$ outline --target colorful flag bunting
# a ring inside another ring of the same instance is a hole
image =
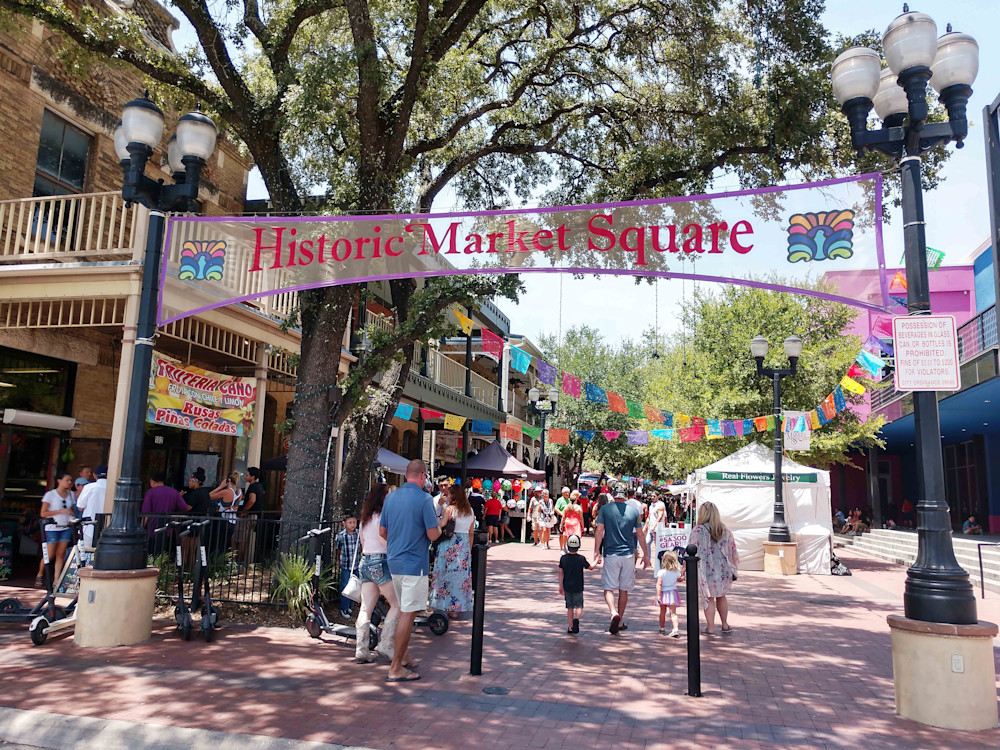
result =
[[[843,392],[842,386],[839,385],[835,387],[833,394],[835,407],[838,413],[845,410],[847,408],[846,399]]]
[[[612,441],[616,439],[621,435],[621,431],[602,431],[602,434],[608,442]]]
[[[514,370],[521,373],[527,373],[531,360],[531,355],[516,347],[511,346],[509,350],[511,357],[511,365]]]
[[[463,426],[465,423],[467,418],[451,414],[446,414],[444,420],[444,429],[447,430],[461,431]]]
[[[743,435],[750,435],[754,431],[755,427],[753,419],[743,419]]]
[[[757,432],[763,432],[767,430],[768,426],[768,417],[762,417],[753,418],[754,425]]]
[[[465,335],[471,335],[474,325],[474,321],[462,313],[456,308],[453,310]]]
[[[827,419],[827,421],[831,420],[835,417],[837,412],[832,392],[826,397],[824,399],[818,407],[818,409]]]
[[[742,436],[747,434],[744,429],[746,420],[734,420],[733,425],[734,431],[737,436]]]
[[[596,434],[596,431],[592,430],[576,430],[577,434],[587,443],[591,441]]]
[[[590,383],[584,383],[585,394],[588,401],[599,403],[608,404],[608,396],[606,391],[602,388]]]
[[[709,439],[718,439],[723,437],[723,434],[720,420],[716,419],[708,419],[706,422],[706,434]]]
[[[644,419],[646,416],[641,403],[630,399],[626,399],[627,412],[629,416],[638,419]]]
[[[581,395],[581,379],[564,371],[563,373],[562,392],[575,398],[579,398]]]
[[[817,410],[813,409],[809,414],[810,420],[810,425],[813,430],[818,429],[821,425],[818,414]]]
[[[444,417],[444,413],[426,408],[420,408],[420,413],[424,421],[434,421],[442,419]]]
[[[398,418],[407,421],[411,419],[414,409],[413,405],[407,404],[398,404],[394,414],[394,418]]]
[[[894,275],[889,285],[889,292],[906,292],[908,289],[906,278],[903,271],[899,270]]]
[[[494,427],[494,422],[487,420],[471,420],[470,425],[470,432],[478,434],[492,434]]]
[[[723,420],[722,424],[723,436],[726,437],[730,437],[737,436],[736,426],[732,420]],[[741,420],[739,423],[742,428]]]
[[[849,376],[844,376],[840,382],[840,386],[847,391],[856,394],[863,394],[866,388]]]
[[[639,446],[645,446],[649,444],[649,435],[648,431],[630,430],[627,433],[627,441],[628,445]]]
[[[542,432],[542,428],[538,427],[527,426],[523,426],[521,429],[522,433],[532,439],[537,439],[541,436]]]
[[[892,337],[892,316],[880,315],[874,322],[870,331],[878,336]]]
[[[704,433],[704,428],[696,426],[685,428],[680,430],[681,442],[691,442],[700,441]]]
[[[661,411],[663,419],[663,424],[667,427],[674,427],[674,417],[673,413],[665,411]]]
[[[549,443],[554,445],[559,444],[569,444],[569,429],[549,429],[548,432],[547,439]]]
[[[614,412],[624,413],[628,413],[628,409],[624,398],[617,394],[609,391],[607,394],[609,409]]]
[[[651,434],[655,437],[663,439],[670,440],[674,439],[675,429],[660,429],[651,431]]]
[[[822,403],[815,411],[817,414],[818,421],[820,426],[824,425],[828,423],[832,420],[832,417],[828,416],[822,407]]]
[[[699,427],[703,428],[706,426],[707,422],[706,418],[694,416],[690,418],[692,427]]]
[[[505,340],[500,336],[485,328],[481,328],[481,339],[483,351],[488,353],[495,357],[498,362],[501,361]]]
[[[658,409],[648,404],[643,404],[643,408],[646,420],[652,422],[663,422],[663,417],[662,412]]]
[[[776,429],[776,419],[774,415],[766,416],[766,430],[772,430]]]
[[[859,353],[856,361],[860,364],[862,368],[868,371],[873,377],[877,377],[885,364],[884,360],[862,349]]]
[[[682,414],[674,414],[674,428],[688,428],[691,424],[691,419],[688,415]]]
[[[500,427],[500,436],[502,439],[515,440],[521,440],[522,429],[521,426],[517,425],[502,424]]]
[[[555,368],[551,364],[539,359],[537,363],[538,380],[543,383],[554,386],[556,382],[557,373]]]
[[[853,378],[862,377],[870,377],[870,375],[864,370],[855,362],[850,367],[847,373],[847,377]]]

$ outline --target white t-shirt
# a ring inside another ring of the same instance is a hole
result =
[[[654,531],[656,526],[659,523],[665,523],[665,505],[663,501],[659,500],[650,506],[649,517],[649,523]],[[661,510],[664,514],[664,515],[657,520]]]
[[[55,516],[47,518],[46,528],[53,529],[63,529],[68,528],[69,522],[73,517],[72,508],[74,500],[73,494],[68,491],[65,498],[61,497],[57,490],[53,489],[45,493],[42,498],[41,502],[47,504],[50,511],[64,510],[70,510],[65,513],[60,513]]]
[[[386,540],[382,539],[379,533],[380,512],[372,515],[368,521],[362,528],[360,533],[361,547],[362,554],[387,554],[387,545]]]
[[[638,500],[634,498],[628,498],[626,501],[626,505],[635,509],[638,514],[640,519],[644,517],[643,510],[643,504]]]
[[[77,499],[77,507],[83,511],[84,518],[91,520],[104,513],[104,507],[106,499],[107,478],[99,478],[94,482],[84,486]],[[84,531],[84,543],[86,547],[93,547],[94,526],[85,526]]]
[[[454,516],[455,524],[455,535],[464,534],[468,534],[472,528],[475,521],[475,514],[466,514],[468,515]]]
[[[661,591],[676,590],[678,580],[682,571],[676,571],[663,569],[661,568],[656,573],[656,578],[661,581]]]

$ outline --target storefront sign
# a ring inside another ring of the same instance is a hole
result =
[[[232,377],[190,366],[184,367],[176,362],[154,354],[150,377],[147,422],[188,430],[233,436],[249,436],[253,433],[256,396],[256,382],[254,378]]]
[[[168,225],[158,321],[161,325],[209,309],[279,293],[354,282],[466,274],[548,272],[595,273],[716,281],[806,294],[880,311],[889,308],[881,239],[881,176],[877,173],[813,183],[704,195],[575,206],[434,214],[314,217],[170,217]],[[880,300],[854,299],[815,289],[813,279],[827,271],[850,271],[881,268]],[[771,275],[781,276],[783,284],[759,280]],[[168,280],[172,282],[170,295],[163,294]]]
[[[955,317],[950,315],[916,315],[893,318],[893,335],[895,364],[894,384],[897,391],[954,391],[961,387]]]
[[[730,481],[753,482],[774,482],[774,473],[728,472],[706,472],[706,479],[710,481]],[[817,483],[817,474],[783,474],[783,483]]]

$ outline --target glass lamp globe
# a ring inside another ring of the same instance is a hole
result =
[[[558,391],[551,389],[548,394],[548,398],[554,405],[558,401],[559,395]]]
[[[537,403],[540,397],[539,389],[535,388],[531,388],[528,393],[528,398],[531,403]]]
[[[215,149],[217,137],[217,128],[212,120],[200,112],[190,112],[181,116],[178,121],[176,134],[181,156],[194,156],[207,161]]]
[[[834,94],[837,100],[842,104],[853,99],[861,98],[872,100],[877,92],[879,84],[879,73],[881,69],[881,59],[874,51],[866,47],[852,47],[840,54],[834,61],[831,71],[831,77]]]
[[[123,133],[126,143],[141,143],[152,149],[158,145],[162,137],[164,126],[164,116],[162,111],[151,101],[146,96],[132,100],[124,107],[122,117],[122,125]]]
[[[169,139],[167,146],[167,158],[170,169],[172,173],[181,173],[185,172],[185,166],[182,161],[183,156],[176,135]]]
[[[119,160],[124,161],[130,160],[130,155],[127,148],[128,142],[125,136],[121,121],[118,121],[114,131],[114,148]]]
[[[758,336],[750,341],[750,346],[752,357],[757,358],[761,358],[766,357],[769,347],[767,339],[762,336]]]
[[[793,335],[786,338],[784,342],[784,349],[786,356],[790,359],[800,358],[801,354],[803,341],[798,336]]]
[[[901,114],[905,115],[908,111],[908,100],[905,90],[897,83],[898,77],[890,68],[885,68],[881,74],[878,90],[873,100],[875,110],[879,118],[884,121],[893,115]]]
[[[948,32],[937,40],[937,54],[932,67],[931,85],[939,93],[950,86],[962,84],[970,87],[978,75],[979,61],[979,46],[975,39],[967,34],[956,32]]]
[[[937,51],[937,27],[932,17],[927,14],[905,10],[902,14],[892,21],[883,36],[883,52],[889,68],[898,76],[907,69],[918,66],[930,67],[934,61]]]

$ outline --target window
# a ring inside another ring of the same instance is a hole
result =
[[[34,197],[60,195],[83,192],[90,142],[90,136],[46,110],[43,117],[34,184]]]

